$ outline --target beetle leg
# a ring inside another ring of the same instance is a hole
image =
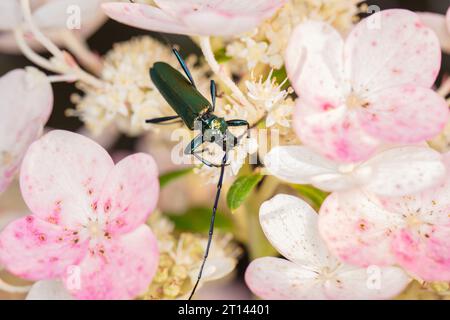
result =
[[[231,127],[247,126],[247,138],[251,137],[250,136],[250,131],[249,133],[250,127],[250,123],[249,125],[248,121],[239,119],[232,119],[234,120],[230,120],[226,121],[227,125]]]
[[[194,156],[205,165],[209,167],[220,167],[223,165],[214,164],[198,155],[199,151],[195,151],[204,143],[202,134],[198,134],[185,149],[184,154],[188,155],[192,155]],[[230,164],[225,164],[226,167]]]
[[[190,71],[189,70],[184,60],[181,56],[177,49],[173,48],[172,50],[174,53],[181,66],[189,80],[192,85],[192,86],[196,88],[196,86]]]

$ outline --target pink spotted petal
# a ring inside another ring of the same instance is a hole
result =
[[[368,268],[360,268],[347,265],[343,265],[336,273],[336,277],[327,283],[326,293],[329,299],[340,300],[353,300],[357,299],[368,300],[372,300],[387,299],[395,297],[403,291],[411,280],[405,272],[401,268],[395,267],[384,267],[372,266]]]
[[[158,172],[156,164],[152,157],[149,155],[141,153],[132,155],[124,159],[117,164],[106,180],[104,188],[99,201],[97,211],[101,213],[99,218],[105,217],[109,223],[108,227],[109,233],[126,233],[134,229],[145,222],[150,213],[155,209],[159,194],[159,187]]]
[[[117,21],[137,28],[159,32],[191,35],[191,32],[181,23],[174,17],[155,7],[143,4],[133,3],[127,3],[110,2],[102,4],[102,8],[105,14],[111,18]]]
[[[392,249],[397,259],[398,263],[412,274],[426,281],[450,281],[450,220],[446,226],[423,226],[420,234],[407,229],[401,230],[395,237],[392,244]]]
[[[448,120],[448,105],[445,100],[431,89],[422,88],[409,85],[395,87],[383,90],[372,95],[368,99],[370,105],[359,113],[361,122],[364,129],[370,134],[387,142],[398,143],[413,143],[420,142],[433,137],[443,130]]]
[[[278,258],[265,257],[253,260],[248,267],[245,274],[245,279],[246,283],[252,292],[259,297],[270,300],[322,300],[326,299],[322,282],[318,280],[318,274],[306,268],[302,268],[290,261]]]
[[[115,238],[110,242],[106,242],[102,248],[98,248],[93,254],[88,254],[84,260],[80,263],[77,273],[80,277],[78,282],[70,278],[73,274],[64,278],[66,287],[71,295],[79,299],[95,300],[106,299],[132,299],[146,291],[157,269],[159,255],[156,238],[148,227],[143,225],[131,233]]]
[[[442,50],[447,53],[450,53],[450,20],[449,15],[445,16],[441,14],[434,13],[428,12],[422,12],[418,14],[423,23],[434,31],[438,37],[441,45]]]
[[[44,74],[33,68],[28,68],[27,70],[17,69],[10,72],[0,78],[0,192],[5,190],[14,177],[25,153],[30,144],[39,137],[51,113],[53,102],[53,95],[51,86]]]
[[[4,265],[10,272],[20,277],[32,280],[36,280],[52,278],[56,278],[64,275],[68,267],[72,265],[76,265],[85,255],[87,248],[87,243],[86,239],[81,239],[76,230],[65,230],[61,227],[44,221],[35,216],[31,215],[14,221],[5,228],[0,235],[0,264]]]
[[[374,14],[370,17],[361,21],[348,36],[345,47],[345,56],[347,72],[352,80],[353,89],[358,93],[363,93],[367,90],[375,92],[381,89],[407,84],[429,88],[433,85],[440,70],[441,54],[439,41],[434,32],[423,24],[418,15],[410,11],[401,9],[385,10]]]
[[[91,140],[81,135],[67,131],[55,130],[47,134],[31,145],[23,162],[20,179],[22,194],[26,203],[33,213],[42,219],[59,225],[78,228],[79,224],[85,224],[89,216],[92,216],[94,207],[102,187],[108,174],[112,169],[114,164],[111,158],[103,148]]]
[[[403,223],[400,217],[387,211],[383,210],[382,205],[373,197],[360,190],[353,190],[353,191],[334,193],[327,198],[320,209],[319,218],[319,230],[329,249],[338,257],[345,262],[362,267],[366,267],[372,264],[380,266],[391,265],[395,263],[395,259],[390,250],[390,235]]]
[[[379,145],[379,141],[365,133],[360,126],[356,113],[348,112],[343,106],[327,112],[311,112],[311,106],[302,104],[299,100],[294,117],[294,128],[302,143],[310,147],[319,153],[333,160],[344,162],[355,162],[365,160],[373,154]]]
[[[308,21],[298,26],[293,32],[285,55],[286,67],[290,81],[300,99],[304,100],[319,110],[325,111],[336,108],[341,104],[344,98],[346,91],[343,85],[343,50],[344,44],[343,40],[336,30],[326,23],[315,21]]]

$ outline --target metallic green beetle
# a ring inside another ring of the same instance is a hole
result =
[[[227,163],[227,158],[228,152],[238,144],[240,139],[231,133],[228,128],[231,127],[246,126],[248,131],[250,127],[248,121],[239,119],[227,121],[213,114],[215,108],[216,96],[216,86],[214,80],[211,81],[210,88],[212,103],[209,102],[197,89],[191,74],[184,61],[181,57],[176,49],[172,49],[187,77],[187,79],[180,72],[164,62],[157,62],[150,70],[151,79],[162,95],[172,108],[177,115],[147,120],[146,123],[158,124],[182,120],[190,130],[201,129],[200,134],[196,136],[186,148],[184,153],[188,155],[193,155],[206,165],[212,167],[220,167],[221,169],[216,195],[211,218],[208,241],[203,260],[196,283],[189,298],[192,298],[201,279],[203,270],[208,256],[213,235],[215,218],[224,176],[224,170]],[[224,152],[221,164],[214,164],[198,155],[204,151],[197,149],[205,142],[215,143],[219,145]]]
[[[188,68],[176,49],[173,49],[175,54],[187,76],[188,80],[177,70],[168,64],[163,62],[157,62],[150,70],[151,79],[162,95],[172,108],[177,115],[147,120],[146,122],[156,124],[181,119],[190,130],[198,129],[202,132],[192,140],[185,150],[185,154],[195,156],[207,166],[219,167],[223,164],[214,164],[199,156],[203,150],[196,150],[205,142],[217,143],[223,150],[226,153],[238,144],[239,139],[228,130],[228,127],[249,126],[248,121],[239,119],[227,121],[213,114],[215,108],[216,94],[216,86],[213,80],[211,82],[211,92],[212,104],[197,90],[194,81]]]

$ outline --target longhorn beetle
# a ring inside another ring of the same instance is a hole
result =
[[[146,123],[157,124],[170,123],[181,120],[190,130],[195,130],[198,126],[201,131],[190,143],[184,150],[185,154],[194,156],[207,166],[220,168],[220,173],[210,224],[208,240],[203,260],[199,272],[197,280],[190,295],[189,300],[192,298],[201,279],[203,271],[209,252],[213,235],[215,218],[223,180],[225,167],[227,164],[228,152],[238,144],[241,137],[237,137],[228,130],[228,127],[235,127],[246,126],[249,134],[249,123],[245,120],[237,119],[228,121],[213,114],[216,102],[217,90],[214,80],[211,80],[210,85],[211,103],[198,91],[192,76],[185,62],[182,58],[177,50],[173,49],[175,55],[187,77],[183,76],[180,72],[165,62],[156,62],[150,70],[150,76],[154,84],[165,99],[173,109],[176,115],[146,120]],[[205,149],[198,150],[205,142],[216,143],[223,149],[224,155],[220,164],[214,164],[198,155]]]

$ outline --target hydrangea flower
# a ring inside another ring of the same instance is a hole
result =
[[[20,179],[22,194],[27,205],[33,214],[12,222],[0,233],[0,263],[15,275],[32,280],[61,279],[72,296],[82,299],[125,299],[132,298],[145,291],[156,271],[158,260],[157,242],[149,227],[144,224],[148,216],[156,206],[159,191],[158,172],[153,159],[147,154],[135,154],[124,159],[114,166],[112,159],[102,147],[81,135],[65,131],[52,131],[31,145],[23,161]]]
[[[184,300],[188,298],[197,279],[207,241],[207,237],[198,234],[186,233],[180,233],[175,230],[174,225],[169,219],[155,212],[151,217],[148,222],[153,230],[158,241],[160,256],[158,269],[147,291],[138,298],[146,300],[171,299]],[[240,254],[240,249],[232,240],[232,236],[220,234],[213,238],[210,254],[205,266],[199,289],[206,283],[224,278],[232,272],[237,264],[237,258]],[[60,280],[41,280],[33,285],[27,296],[27,300],[62,300],[73,299]]]
[[[347,190],[360,187],[379,195],[392,196],[401,196],[424,190],[437,184],[444,179],[446,170],[440,153],[428,147],[422,146],[414,146],[394,147],[382,151],[365,162],[357,163],[340,163],[328,159],[305,146],[281,146],[273,149],[265,156],[264,160],[267,170],[279,178],[291,183],[304,184],[311,184],[320,189],[331,192]]]
[[[423,22],[429,27],[433,29],[437,35],[440,41],[442,50],[447,53],[450,53],[450,6],[446,15],[428,12],[424,12],[418,13]]]
[[[416,194],[400,197],[378,198],[364,191],[358,191],[334,193],[327,198],[321,208],[320,213],[319,226],[321,234],[334,254],[346,262],[361,266],[374,264],[382,266],[396,264],[401,266],[415,276],[426,281],[450,281],[450,217],[448,213],[450,208],[450,176],[447,172],[447,179],[438,186]],[[450,155],[446,154],[445,159],[448,172],[450,166]]]
[[[103,4],[103,10],[109,17],[122,23],[143,29],[160,32],[190,35],[234,36],[253,29],[266,19],[273,15],[281,6],[285,4],[286,0],[230,0],[226,1],[216,0],[154,0],[156,6],[146,4],[111,2]]]
[[[38,0],[31,0],[32,15],[33,19],[39,28],[43,29],[46,34],[54,41],[59,44],[65,44],[67,40],[67,23],[70,16],[68,13],[68,8],[75,5],[80,8],[81,24],[81,29],[77,30],[77,35],[86,38],[93,33],[105,22],[106,18],[100,9],[100,3],[104,0],[48,0],[44,1]],[[0,50],[7,52],[18,52],[19,50],[12,31],[17,27],[21,25],[23,21],[23,14],[21,9],[20,0],[1,0],[0,5]],[[28,39],[31,45],[36,48],[40,47],[37,42],[32,39]]]
[[[278,195],[264,203],[260,209],[260,221],[264,232],[271,243],[287,260],[279,258],[267,257],[256,259],[249,265],[245,276],[246,282],[250,288],[256,295],[265,299],[380,299],[393,297],[401,292],[406,286],[410,279],[400,268],[394,267],[376,268],[376,273],[372,270],[351,266],[340,262],[329,253],[325,244],[318,234],[317,223],[318,215],[307,203],[295,197],[287,195]]]
[[[4,191],[13,179],[24,155],[29,145],[39,137],[51,113],[53,105],[53,93],[52,88],[46,76],[41,72],[31,67],[26,69],[17,69],[9,72],[0,78],[0,192]]]
[[[439,42],[433,31],[424,25],[416,14],[407,10],[395,9],[382,11],[360,22],[350,33],[345,42],[335,29],[327,24],[315,21],[308,21],[297,27],[292,36],[286,54],[286,66],[291,83],[299,97],[294,118],[294,126],[303,143],[330,158],[346,162],[364,161],[384,143],[414,143],[423,141],[439,133],[447,123],[448,115],[448,106],[444,99],[430,89],[439,73],[441,58]]]

